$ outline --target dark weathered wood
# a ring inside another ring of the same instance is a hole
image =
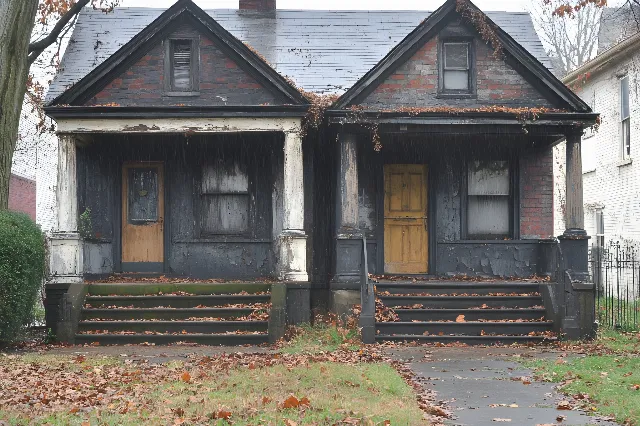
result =
[[[582,169],[581,148],[581,141],[582,131],[567,133],[566,140],[566,218],[566,229],[565,234],[570,233],[575,233],[578,229],[583,231],[579,233],[584,233],[584,217],[583,194]]]
[[[358,183],[357,146],[357,138],[355,134],[347,133],[341,133],[339,137],[339,177],[338,210],[339,220],[338,233],[352,232],[358,229],[359,188]]]

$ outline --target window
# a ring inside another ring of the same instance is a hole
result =
[[[598,208],[595,213],[596,227],[596,244],[600,247],[604,247],[604,212],[602,208]]]
[[[132,224],[142,224],[154,222],[158,221],[159,192],[158,181],[158,168],[136,168],[128,169],[128,221]]]
[[[442,75],[441,84],[441,92],[454,94],[459,93],[471,93],[471,71],[470,46],[470,42],[444,42],[442,45],[442,64],[441,71]]]
[[[167,44],[166,58],[165,63],[165,91],[169,94],[183,95],[188,94],[196,94],[199,89],[198,64],[199,60],[198,44],[195,39],[170,39]]]
[[[505,161],[497,161],[478,160],[470,162],[468,167],[467,232],[469,239],[491,239],[508,238],[510,234],[510,208],[511,202],[510,198],[511,192],[509,163]]]
[[[205,235],[226,234],[244,234],[249,231],[249,210],[250,206],[249,185],[249,180],[247,172],[238,162],[220,159],[203,166],[202,171],[201,206],[201,234]]]
[[[620,133],[622,158],[626,160],[631,158],[630,122],[629,81],[628,74],[620,79],[620,118],[621,122]]]

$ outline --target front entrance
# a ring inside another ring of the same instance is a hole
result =
[[[138,162],[136,163],[127,163],[123,166],[122,185],[122,268],[123,272],[162,272],[164,261],[164,176],[162,163],[156,162]]]
[[[423,274],[428,273],[428,231],[427,208],[427,166],[415,164],[389,164],[384,166],[384,184],[385,188],[384,211],[384,251],[385,273],[400,274]]]

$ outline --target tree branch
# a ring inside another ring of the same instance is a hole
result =
[[[72,6],[59,20],[49,34],[44,38],[35,42],[30,44],[28,49],[29,53],[28,60],[31,65],[44,50],[55,42],[65,27],[91,0],[80,0]]]

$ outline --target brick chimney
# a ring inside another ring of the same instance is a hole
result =
[[[276,11],[276,0],[239,0],[239,9],[242,10],[268,11]]]

